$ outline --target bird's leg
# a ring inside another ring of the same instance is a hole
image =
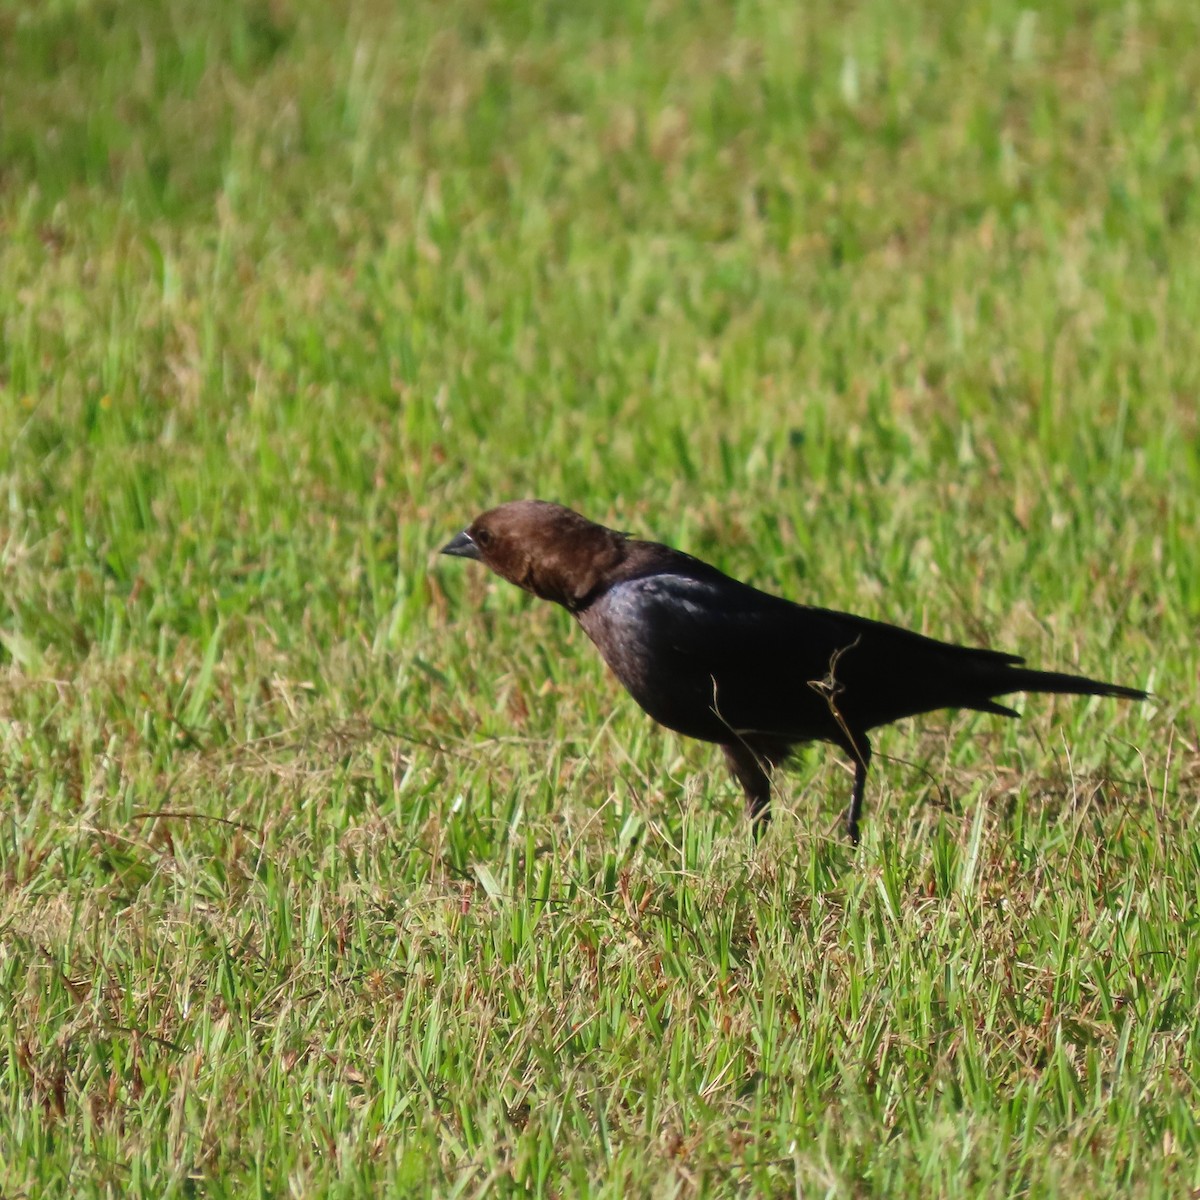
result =
[[[871,758],[871,747],[866,735],[860,734],[855,738],[849,739],[850,744],[846,747],[855,760],[855,776],[850,804],[845,814],[846,829],[851,842],[857,846],[860,840],[859,829],[859,820],[862,810],[865,785]]]
[[[730,770],[744,790],[747,810],[752,823],[752,833],[756,842],[760,839],[770,821],[770,768],[772,764],[743,742],[723,744],[724,755]]]

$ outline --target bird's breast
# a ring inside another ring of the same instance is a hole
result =
[[[696,635],[707,617],[702,601],[685,588],[671,588],[669,582],[639,580],[612,588],[577,617],[615,675],[644,710],[659,723],[682,734],[711,741],[727,740],[730,730],[720,711],[718,646],[709,642],[706,654],[704,634]]]

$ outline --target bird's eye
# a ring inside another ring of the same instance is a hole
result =
[[[489,531],[485,529],[478,529],[471,536],[478,546],[486,548],[491,541],[491,535]]]

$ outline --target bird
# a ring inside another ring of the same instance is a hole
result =
[[[847,613],[801,604],[761,591],[680,550],[598,524],[558,503],[530,499],[507,502],[482,513],[440,550],[442,554],[479,561],[504,580],[566,609],[590,638],[617,679],[651,718],[676,733],[721,746],[729,769],[742,790],[756,843],[770,820],[772,774],[800,743],[828,742],[850,756],[855,778],[843,821],[850,842],[858,845],[866,782],[872,757],[871,731],[899,720],[942,709],[969,709],[1013,718],[1020,714],[995,699],[1016,692],[1075,694],[1145,700],[1146,691],[1071,674],[1026,668],[1020,656],[936,640],[901,627]]]

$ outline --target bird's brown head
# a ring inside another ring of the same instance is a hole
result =
[[[480,561],[504,579],[536,595],[576,611],[586,606],[608,582],[612,581],[625,556],[626,536],[590,521],[565,506],[538,500],[523,500],[503,504],[480,515],[442,549],[441,553]]]

